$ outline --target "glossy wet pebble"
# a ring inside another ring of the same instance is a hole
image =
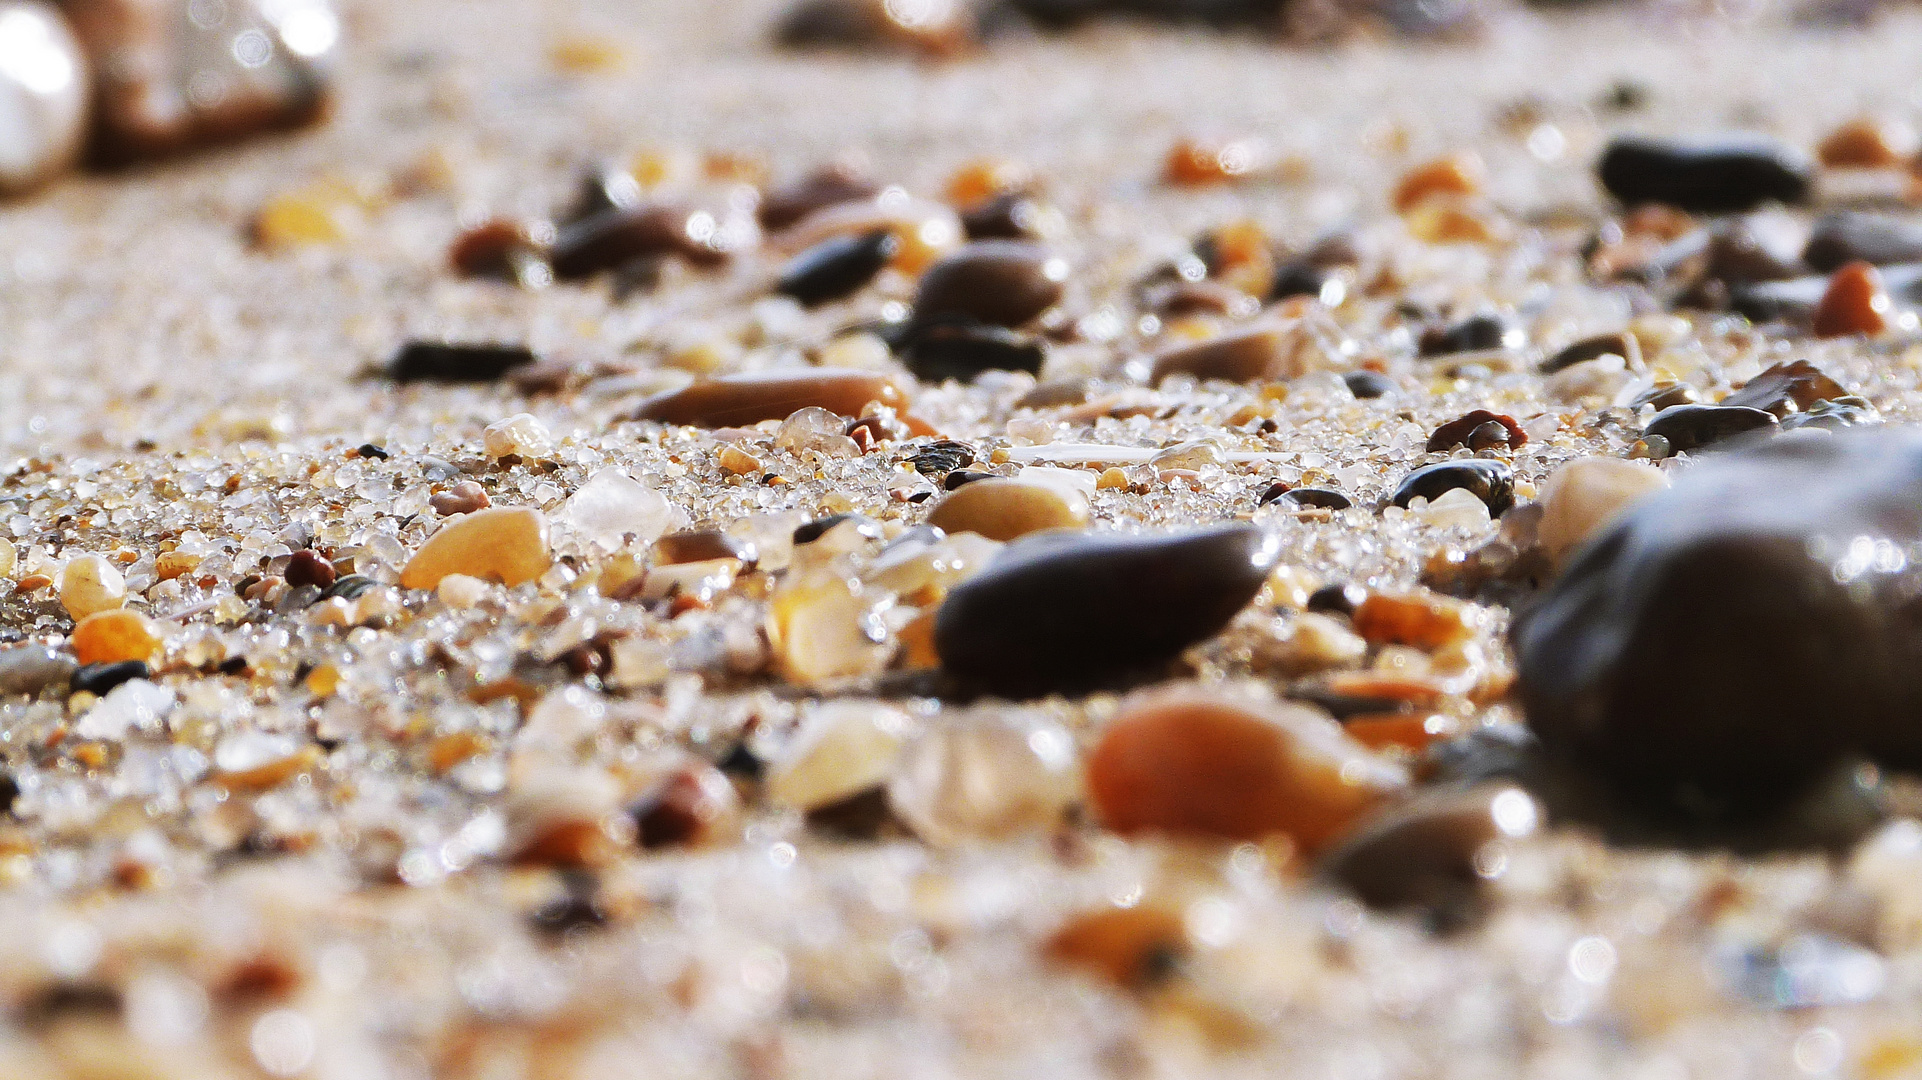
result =
[[[1215,380],[1238,383],[1247,383],[1277,376],[1283,365],[1287,334],[1279,327],[1262,327],[1231,332],[1196,343],[1175,346],[1160,353],[1154,359],[1150,382],[1157,383],[1173,375],[1186,375],[1198,380]]]
[[[1375,908],[1422,908],[1447,925],[1471,915],[1483,883],[1503,875],[1510,860],[1508,846],[1535,833],[1543,816],[1535,800],[1518,786],[1496,783],[1465,790],[1441,790],[1425,793],[1372,821],[1325,858],[1321,871]]]
[[[1016,371],[1039,375],[1046,358],[1046,349],[1040,340],[1003,327],[969,321],[947,321],[915,328],[900,349],[900,360],[917,378],[930,383],[938,383],[951,379],[967,383],[989,370]]]
[[[1485,504],[1491,517],[1498,517],[1514,505],[1512,469],[1503,462],[1486,459],[1467,459],[1441,462],[1415,469],[1397,487],[1390,499],[1391,505],[1406,508],[1418,497],[1433,503],[1449,490],[1465,489]]]
[[[1922,435],[1910,430],[1838,431],[1833,437],[1780,439],[1700,461],[1677,477],[1674,488],[1645,498],[1583,550],[1514,631],[1522,703],[1543,744],[1582,768],[1674,809],[1711,814],[1779,804],[1847,752],[1864,752],[1892,769],[1922,766],[1922,635],[1913,616],[1919,571],[1907,554],[1922,537]]]
[[[1577,341],[1559,350],[1541,363],[1537,370],[1544,375],[1553,374],[1579,364],[1609,355],[1622,356],[1630,368],[1639,369],[1642,365],[1641,353],[1636,337],[1626,333],[1614,333],[1594,336]]]
[[[1775,416],[1764,410],[1737,405],[1680,404],[1664,409],[1651,420],[1643,432],[1643,439],[1653,436],[1663,438],[1672,452],[1700,450],[1741,435],[1773,428],[1778,423]]]
[[[1811,330],[1819,338],[1878,335],[1885,330],[1894,306],[1879,271],[1868,262],[1856,261],[1847,264],[1835,271],[1813,315]]]
[[[1157,833],[1246,841],[1283,834],[1310,851],[1323,848],[1407,785],[1400,769],[1374,756],[1325,715],[1295,704],[1254,702],[1196,691],[1152,696],[1124,709],[1106,728],[1087,759],[1087,785],[1093,809],[1105,827],[1126,835]]]
[[[1024,695],[1089,686],[1146,673],[1220,631],[1257,594],[1279,557],[1279,542],[1256,526],[1240,523],[1163,533],[1036,536],[1011,545],[979,575],[954,588],[938,611],[934,643],[945,670],[1002,694]]]
[[[0,195],[27,191],[73,166],[83,149],[91,85],[89,67],[65,17],[53,6],[40,0],[10,0],[0,4],[0,54],[8,58],[0,70]]]
[[[929,267],[922,279],[914,302],[914,319],[922,324],[953,316],[1011,329],[1027,323],[1060,301],[1069,270],[1066,261],[1035,245],[1016,241],[991,240],[968,243]]]
[[[1477,451],[1498,446],[1513,448],[1527,444],[1527,435],[1513,417],[1477,409],[1438,427],[1427,442],[1427,452],[1444,452],[1463,446]]]
[[[1691,212],[1710,213],[1747,211],[1769,201],[1800,203],[1809,196],[1813,166],[1804,154],[1764,137],[1745,134],[1713,137],[1662,139],[1633,136],[1618,137],[1610,143],[1598,165],[1599,179],[1608,192],[1624,204],[1661,203]]]
[[[868,234],[833,237],[818,244],[795,257],[784,270],[776,286],[776,291],[811,307],[847,297],[868,284],[893,258],[900,244],[891,231],[877,230]]]
[[[539,510],[526,507],[496,507],[460,516],[443,526],[427,540],[402,570],[399,583],[406,589],[433,590],[451,573],[515,586],[537,578],[551,566],[547,521]]]
[[[974,532],[993,540],[1008,541],[1030,533],[1051,529],[1076,529],[1086,527],[1090,516],[1089,500],[1083,493],[1067,486],[1012,478],[990,477],[963,485],[943,498],[928,515],[926,522],[949,533]]]
[[[682,389],[655,397],[639,406],[633,419],[707,427],[746,426],[765,420],[783,420],[805,407],[822,408],[841,416],[858,416],[869,402],[900,408],[908,402],[905,392],[885,374],[853,369],[810,368],[724,376],[702,380]]]

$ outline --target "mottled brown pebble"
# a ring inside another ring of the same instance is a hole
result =
[[[633,415],[634,419],[706,427],[745,426],[763,421],[784,419],[803,408],[820,407],[842,416],[859,416],[867,405],[874,402],[897,409],[907,405],[907,393],[887,375],[853,369],[810,368],[723,376],[699,381],[681,390],[663,394],[642,404]]]

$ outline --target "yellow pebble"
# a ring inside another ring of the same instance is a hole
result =
[[[604,38],[586,36],[568,36],[554,41],[549,47],[549,59],[557,69],[570,74],[592,74],[616,71],[626,66],[628,53],[618,43]]]
[[[160,647],[161,639],[153,622],[140,613],[122,608],[96,612],[80,619],[70,641],[77,659],[81,664],[114,663],[137,660],[148,661]]]
[[[1120,467],[1109,467],[1098,476],[1096,485],[1098,489],[1124,489],[1128,487],[1129,483],[1126,473]]]
[[[539,578],[551,565],[546,518],[539,510],[522,507],[496,507],[456,517],[432,536],[412,558],[402,572],[400,584],[409,589],[434,590],[449,574],[461,574],[514,586]]]
[[[718,456],[718,463],[723,470],[732,475],[747,475],[759,472],[762,468],[762,463],[759,459],[735,446],[729,445],[724,447]]]
[[[11,577],[16,568],[18,560],[16,546],[10,541],[0,537],[0,577]]]
[[[275,196],[259,212],[254,223],[254,239],[261,246],[275,251],[303,246],[339,243],[346,235],[340,207],[334,200],[318,197],[312,192],[298,191]]]
[[[125,602],[126,588],[123,575],[109,560],[99,555],[81,555],[69,562],[62,572],[59,585],[59,595],[61,602],[71,616],[77,620],[98,612],[118,608]]]
[[[305,679],[306,688],[318,697],[331,696],[338,688],[341,681],[341,671],[331,663],[315,667]]]
[[[1005,478],[978,480],[956,489],[932,510],[926,522],[951,533],[970,531],[995,540],[1008,541],[1026,534],[1047,529],[1086,527],[1091,513],[1087,498],[1079,491],[1064,486]]]

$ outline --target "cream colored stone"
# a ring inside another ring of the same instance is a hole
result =
[[[973,532],[994,540],[1007,541],[1039,530],[1085,528],[1091,515],[1086,495],[1061,485],[998,477],[969,483],[948,495],[929,514],[926,522],[950,533]]]
[[[909,731],[909,718],[900,710],[875,701],[844,700],[825,703],[806,719],[771,766],[767,778],[767,793],[771,801],[805,811],[828,805],[884,783],[892,773]]]
[[[1633,503],[1648,494],[1667,486],[1668,481],[1659,469],[1640,462],[1600,456],[1575,459],[1563,465],[1547,479],[1541,503],[1543,509],[1538,534],[1543,549],[1557,563]]]
[[[521,413],[504,419],[488,426],[484,432],[484,447],[488,458],[497,460],[511,455],[526,459],[540,458],[551,453],[553,448],[551,435],[543,423],[531,414]]]
[[[77,620],[98,612],[118,608],[124,604],[126,595],[125,580],[119,569],[103,556],[88,553],[70,560],[62,571],[59,580],[59,599],[70,615]]]
[[[861,583],[826,571],[808,573],[774,593],[765,625],[772,653],[784,675],[793,682],[812,683],[872,674],[884,667],[891,651],[886,628],[879,613],[893,602],[887,593],[864,589]]]
[[[408,589],[436,589],[448,575],[459,574],[514,586],[536,579],[552,565],[546,520],[539,510],[525,507],[496,507],[455,518],[430,537],[403,569],[400,584]]]
[[[977,840],[994,840],[1051,828],[1061,823],[1066,808],[1080,795],[1074,741],[1066,730],[1044,717],[1023,715],[965,717],[933,726],[911,744],[888,782],[889,805],[925,840],[943,847]]]

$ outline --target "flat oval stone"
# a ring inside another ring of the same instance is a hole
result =
[[[1060,301],[1068,274],[1068,263],[1035,245],[1005,239],[970,242],[935,263],[924,274],[915,299],[914,316],[917,323],[957,316],[996,326],[1017,327],[1030,321]]]
[[[1677,452],[1701,449],[1745,433],[1773,427],[1778,423],[1774,415],[1761,409],[1738,405],[1680,404],[1663,410],[1644,428],[1643,437],[1659,436],[1667,440],[1672,451]]]
[[[389,361],[385,369],[387,377],[397,382],[482,383],[498,381],[515,369],[535,363],[538,358],[527,346],[517,344],[410,341],[403,345]]]
[[[549,251],[549,259],[554,275],[560,280],[578,280],[621,267],[644,257],[690,253],[690,242],[686,234],[687,212],[673,207],[652,205],[607,210],[566,226],[559,233]]]
[[[1512,469],[1503,462],[1487,459],[1464,459],[1446,461],[1418,468],[1412,472],[1398,485],[1391,498],[1392,505],[1407,508],[1415,498],[1423,498],[1432,503],[1446,492],[1458,488],[1466,490],[1487,505],[1490,517],[1498,517],[1514,505]]]
[[[1483,883],[1502,875],[1508,862],[1506,845],[1534,834],[1543,816],[1535,800],[1518,786],[1496,783],[1469,789],[1425,793],[1368,824],[1324,859],[1322,873],[1349,889],[1370,906],[1389,909],[1419,907],[1446,924],[1456,924],[1473,913]]]
[[[1286,336],[1279,327],[1266,327],[1227,333],[1207,340],[1173,347],[1156,355],[1149,381],[1156,384],[1175,374],[1187,375],[1199,380],[1216,380],[1238,383],[1247,383],[1271,377],[1281,368]]]
[[[915,328],[900,350],[900,360],[917,378],[932,384],[952,379],[967,383],[989,370],[1018,371],[1038,374],[1046,360],[1046,349],[1038,339],[1002,327],[972,322],[945,322]]]
[[[1698,461],[1669,490],[1649,495],[1582,550],[1514,630],[1521,702],[1545,747],[1641,798],[1703,817],[1778,806],[1847,753],[1863,753],[1893,769],[1922,767],[1922,624],[1916,615],[1922,570],[1908,554],[1922,538],[1922,432],[1871,428],[1774,440]]]
[[[1252,524],[1236,523],[1169,533],[1038,535],[1011,545],[979,575],[954,588],[937,613],[934,644],[945,670],[1006,695],[1030,695],[1102,684],[1153,669],[1220,631],[1259,591],[1279,557],[1279,540]]]
[[[1009,541],[1029,533],[1052,529],[1077,529],[1086,527],[1091,513],[1087,497],[1065,485],[1028,481],[1016,478],[988,477],[955,488],[931,510],[926,522],[949,533],[972,532],[997,541]]]
[[[765,192],[757,209],[757,216],[762,228],[773,231],[785,229],[817,211],[839,204],[859,201],[875,195],[879,189],[873,181],[846,165],[830,165],[817,170],[799,179]]]
[[[909,399],[901,387],[885,374],[855,369],[809,368],[722,376],[703,380],[644,402],[633,415],[634,419],[706,427],[746,426],[765,420],[782,420],[803,408],[819,407],[842,416],[858,416],[865,405],[875,402],[894,408],[904,407]]]
[[[1844,211],[1826,215],[1817,221],[1803,253],[1803,260],[1811,269],[1824,274],[1831,273],[1850,262],[1861,261],[1880,266],[1922,262],[1922,223],[1890,215],[1856,211]]]
[[[511,587],[537,578],[551,566],[546,518],[539,510],[527,507],[495,507],[456,517],[430,537],[403,569],[399,583],[406,589],[433,590],[450,573],[497,581]]]
[[[1612,140],[1597,166],[1600,180],[1609,193],[1624,204],[1661,203],[1694,213],[1745,212],[1771,200],[1795,204],[1807,200],[1814,170],[1807,156],[1772,140],[1755,135],[1730,135],[1707,138],[1671,139],[1625,136]]]
[[[899,241],[888,230],[878,230],[862,235],[833,237],[797,255],[784,270],[775,290],[808,306],[816,306],[852,295],[870,282],[892,259],[899,248]]]
[[[1643,366],[1638,341],[1628,333],[1611,333],[1586,338],[1570,344],[1543,361],[1536,369],[1543,375],[1553,374],[1578,364],[1609,355],[1622,356],[1632,370]]]
[[[0,195],[27,191],[75,165],[83,148],[91,87],[89,68],[65,16],[42,0],[10,0],[0,4],[0,54],[8,58],[0,67],[0,167]]]
[[[1276,493],[1273,499],[1269,499],[1265,492],[1261,502],[1281,501],[1297,508],[1344,510],[1353,507],[1353,501],[1342,492],[1333,489],[1312,487],[1298,487]]]

